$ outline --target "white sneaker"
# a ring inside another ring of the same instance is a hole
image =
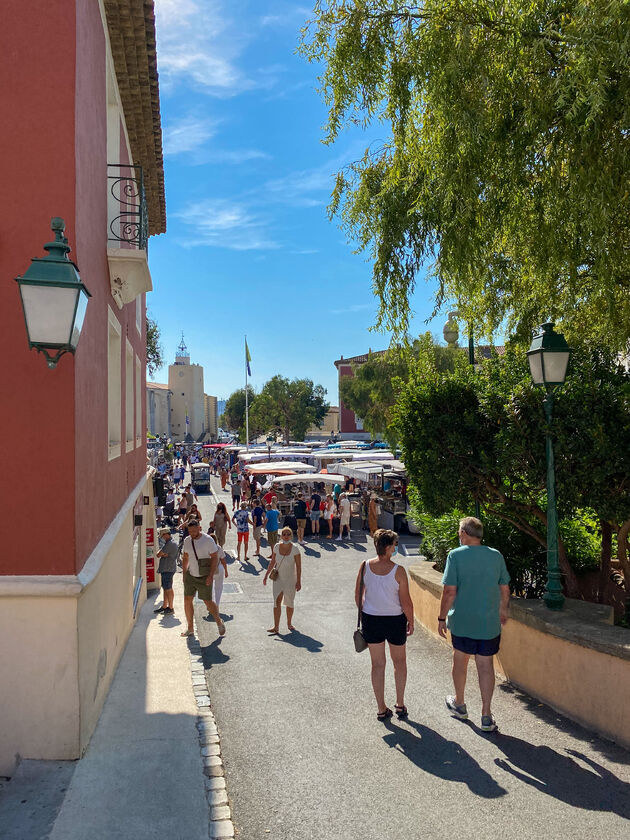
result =
[[[343,538],[340,536],[339,536],[335,539],[338,541],[342,541]]]

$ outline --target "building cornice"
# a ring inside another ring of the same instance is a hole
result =
[[[164,173],[155,27],[154,0],[104,0],[104,5],[113,60],[134,164],[143,166],[148,209],[150,235],[164,233],[166,228]]]

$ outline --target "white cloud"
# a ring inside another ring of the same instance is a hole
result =
[[[216,134],[216,124],[207,119],[199,119],[193,116],[189,116],[174,124],[166,124],[163,133],[164,156],[173,156],[178,154],[191,152],[201,147]]]
[[[253,250],[270,250],[280,248],[279,243],[275,242],[268,231],[272,223],[268,217],[240,203],[226,199],[207,199],[191,205],[183,211],[173,214],[194,230],[191,238],[183,244],[189,246],[211,246],[240,251]]]
[[[373,301],[370,303],[360,304],[356,304],[350,305],[344,308],[336,309],[331,310],[331,314],[337,315],[341,314],[354,313],[369,310],[375,309],[375,304]]]
[[[219,97],[230,97],[254,85],[242,72],[237,63],[247,43],[243,28],[235,18],[230,17],[222,0],[155,0],[158,49],[158,63],[161,84],[167,90],[175,86],[181,78],[191,79],[206,92]]]
[[[301,27],[313,14],[313,9],[306,6],[293,7],[293,3],[281,9],[279,7],[277,12],[265,15],[260,19],[260,23],[263,27],[284,25],[293,27],[297,25]]]

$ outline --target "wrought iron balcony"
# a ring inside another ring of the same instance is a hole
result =
[[[109,247],[134,248],[146,251],[148,246],[148,217],[142,167],[125,164],[108,164],[107,170],[108,188],[108,243],[119,243]]]

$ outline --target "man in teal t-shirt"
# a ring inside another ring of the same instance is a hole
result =
[[[467,719],[468,715],[464,699],[468,663],[471,655],[475,656],[482,699],[482,711],[481,730],[492,731],[498,729],[491,713],[491,704],[495,683],[493,657],[499,650],[502,625],[507,621],[508,614],[510,578],[502,553],[482,544],[483,524],[473,516],[461,520],[458,534],[461,546],[449,553],[442,581],[444,587],[438,620],[438,633],[446,639],[446,631],[450,629],[453,648],[453,676],[455,695],[446,697],[446,706],[460,719]]]

